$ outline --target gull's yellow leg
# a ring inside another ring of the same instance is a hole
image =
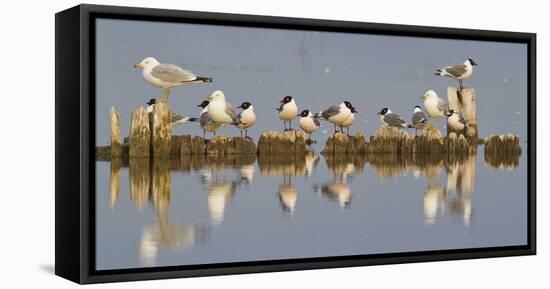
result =
[[[166,103],[168,103],[168,99],[170,95],[170,89],[166,89]]]
[[[163,89],[163,95],[161,97],[160,101],[163,102],[164,102],[164,99],[166,95],[166,89]]]

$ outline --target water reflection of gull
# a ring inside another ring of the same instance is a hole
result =
[[[445,190],[438,184],[433,184],[433,179],[429,179],[430,183],[424,193],[424,216],[426,224],[435,224],[437,219],[438,212],[449,212],[461,216],[465,225],[470,226],[472,219],[472,211],[471,194],[474,190],[475,185],[476,167],[476,155],[474,154],[462,160],[456,160],[446,164],[447,172]]]
[[[313,173],[314,168],[318,165],[319,161],[319,155],[317,155],[314,153],[307,153],[305,159],[305,175],[306,177],[310,177]]]
[[[236,191],[237,184],[234,182],[229,182],[225,181],[217,182],[217,181],[208,187],[208,208],[213,225],[218,225],[222,223],[224,219],[224,214],[226,205],[232,200]]]
[[[425,222],[430,225],[435,224],[438,210],[442,207],[444,198],[444,194],[443,189],[440,185],[429,185],[426,189],[424,193],[424,214]]]
[[[292,215],[294,212],[296,204],[297,198],[297,192],[295,188],[290,184],[281,184],[279,187],[279,198],[281,206],[283,210],[284,211]]]
[[[322,185],[314,185],[314,191],[320,193],[324,196],[330,200],[334,200],[338,202],[341,208],[347,208],[351,202],[351,190],[349,186],[343,182],[337,181],[335,182]]]
[[[155,265],[159,250],[166,249],[181,251],[193,246],[197,241],[205,238],[205,235],[208,235],[208,231],[193,225],[181,224],[183,225],[171,225],[166,223],[164,224],[150,224],[143,228],[142,235],[138,247],[138,254],[143,265],[150,266]]]
[[[317,184],[313,186],[313,191],[321,194],[328,199],[333,201],[337,201],[342,209],[349,206],[351,202],[351,190],[347,182],[350,181],[356,169],[354,162],[354,159],[338,158],[326,158],[327,166],[333,174],[333,179],[330,183],[322,184]]]
[[[256,166],[255,164],[252,164],[248,165],[243,165],[240,169],[240,182],[245,182],[243,183],[248,184],[252,183],[253,179],[256,170]]]

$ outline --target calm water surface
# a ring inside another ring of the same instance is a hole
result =
[[[524,153],[520,158],[502,163],[498,160],[485,160],[481,146],[479,154],[457,159],[444,159],[427,155],[417,155],[408,159],[399,159],[394,155],[327,157],[315,153],[302,157],[266,157],[246,156],[219,158],[193,157],[162,162],[145,159],[132,159],[128,161],[96,162],[97,182],[96,207],[96,262],[97,269],[111,269],[313,257],[497,246],[520,245],[527,243],[527,182]]]

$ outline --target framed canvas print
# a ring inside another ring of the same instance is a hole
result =
[[[105,6],[82,5],[56,13],[56,274],[79,283],[89,283],[307,269],[535,254],[535,68],[536,34],[258,16]]]

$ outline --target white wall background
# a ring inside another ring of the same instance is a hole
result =
[[[0,115],[1,120],[0,163],[0,231],[0,288],[33,287],[73,288],[74,284],[53,275],[54,249],[54,13],[78,4],[78,1],[3,1],[0,19],[0,76],[2,111]],[[545,109],[550,103],[548,87],[544,85],[549,76],[550,61],[546,54],[550,47],[550,23],[547,6],[544,1],[440,1],[400,1],[388,0],[369,3],[365,1],[300,1],[295,0],[259,1],[232,0],[184,1],[90,1],[90,3],[206,11],[343,20],[533,32],[538,33],[538,148],[550,146],[550,135],[546,133]],[[293,287],[301,285],[328,288],[339,286],[360,287],[443,288],[501,288],[540,287],[549,281],[547,275],[550,262],[550,253],[544,243],[548,238],[549,230],[544,230],[549,215],[550,205],[544,194],[550,187],[544,180],[547,176],[542,163],[550,160],[549,152],[539,149],[538,216],[538,256],[397,265],[215,277],[111,284],[99,286],[107,288],[146,288],[152,286],[167,288],[208,288],[212,287],[269,288]]]

